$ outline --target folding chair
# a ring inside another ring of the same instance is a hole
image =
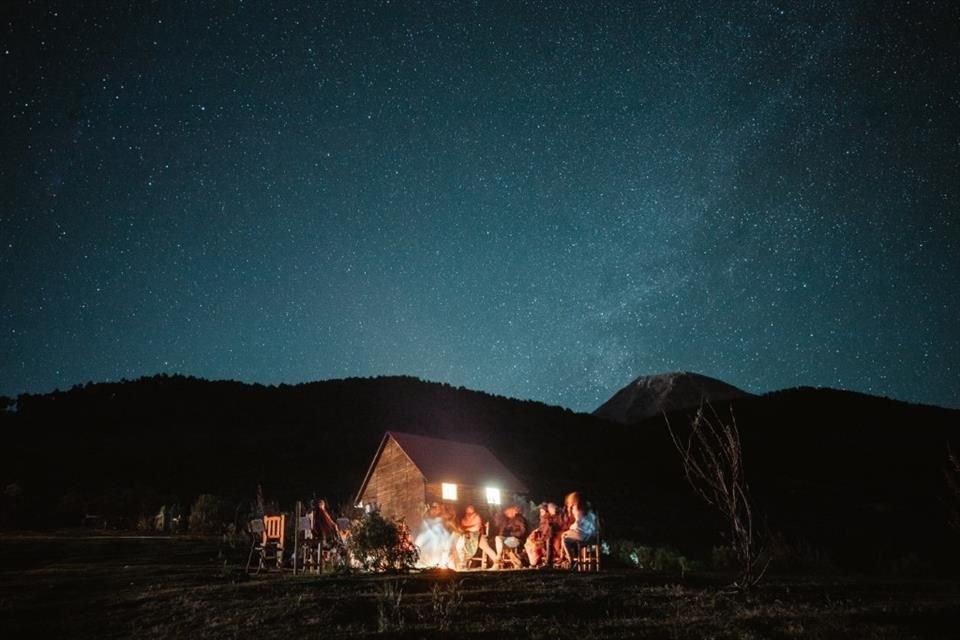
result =
[[[285,515],[265,516],[261,519],[255,519],[250,521],[248,529],[251,536],[251,547],[246,569],[248,572],[255,552],[259,557],[257,572],[266,567],[266,563],[271,560],[276,561],[276,568],[281,568],[283,561],[285,529]],[[259,533],[259,541],[257,537]]]

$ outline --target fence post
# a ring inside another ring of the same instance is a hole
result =
[[[301,501],[297,500],[295,508],[294,546],[292,562],[293,566],[293,573],[295,577],[297,574],[297,562],[299,555],[299,535],[301,512],[302,508]]]

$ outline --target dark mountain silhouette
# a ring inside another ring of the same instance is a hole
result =
[[[175,500],[186,509],[200,492],[229,497],[241,514],[261,483],[265,494],[288,508],[295,499],[324,495],[341,507],[348,506],[384,433],[391,429],[486,445],[532,490],[531,499],[560,499],[567,490],[587,491],[599,508],[607,535],[651,544],[670,545],[708,558],[712,546],[723,544],[721,521],[689,490],[668,435],[665,419],[682,433],[693,411],[677,410],[627,425],[534,402],[516,400],[406,377],[337,380],[278,387],[160,376],[121,383],[89,384],[45,395],[20,395],[14,408],[0,411],[4,447],[0,448],[0,472],[7,525],[35,528],[73,523],[81,511],[118,514],[128,523]],[[951,498],[942,482],[948,440],[960,449],[960,412],[835,390],[805,388],[737,398],[715,406],[721,414],[733,411],[742,434],[746,472],[763,525],[776,532],[779,545],[860,569],[888,566],[915,555],[939,563],[956,556],[956,534],[948,526]]]
[[[82,385],[65,392],[19,396],[16,411],[3,413],[3,429],[9,445],[2,450],[2,482],[17,482],[32,491],[56,492],[73,488],[85,495],[116,489],[121,494],[133,487],[147,487],[163,495],[179,495],[184,505],[199,492],[249,495],[258,483],[281,502],[316,492],[346,504],[356,491],[384,432],[391,429],[490,445],[509,466],[538,476],[538,487],[565,484],[569,469],[553,469],[540,449],[552,442],[576,444],[576,433],[591,431],[597,421],[591,417],[534,402],[519,401],[406,377],[337,380],[277,387],[174,376],[159,376],[126,382]],[[575,476],[588,474],[577,468]]]
[[[737,398],[747,397],[751,394],[719,380],[695,373],[685,372],[675,372],[649,376],[642,376],[625,386],[606,402],[593,412],[598,417],[623,424],[630,424],[666,412],[698,407],[703,402],[717,403]]]

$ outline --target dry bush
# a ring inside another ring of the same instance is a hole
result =
[[[680,455],[686,480],[702,499],[721,513],[728,527],[729,542],[738,563],[739,577],[735,584],[739,588],[751,588],[761,580],[768,565],[760,562],[761,549],[754,529],[754,520],[749,488],[744,473],[741,437],[731,408],[730,421],[724,421],[709,403],[709,416],[702,405],[690,423],[690,431],[685,440],[680,438],[667,419],[667,426],[672,442]]]
[[[418,559],[418,550],[410,543],[404,526],[400,523],[385,519],[376,511],[365,515],[352,529],[350,540],[350,551],[352,556],[364,570],[383,572],[405,572],[413,568]]]

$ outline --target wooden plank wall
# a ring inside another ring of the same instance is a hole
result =
[[[387,442],[361,499],[364,504],[372,502],[378,505],[383,516],[389,519],[403,518],[415,534],[420,526],[424,506],[427,502],[425,491],[425,479],[418,469],[409,459],[396,442],[391,438]]]

